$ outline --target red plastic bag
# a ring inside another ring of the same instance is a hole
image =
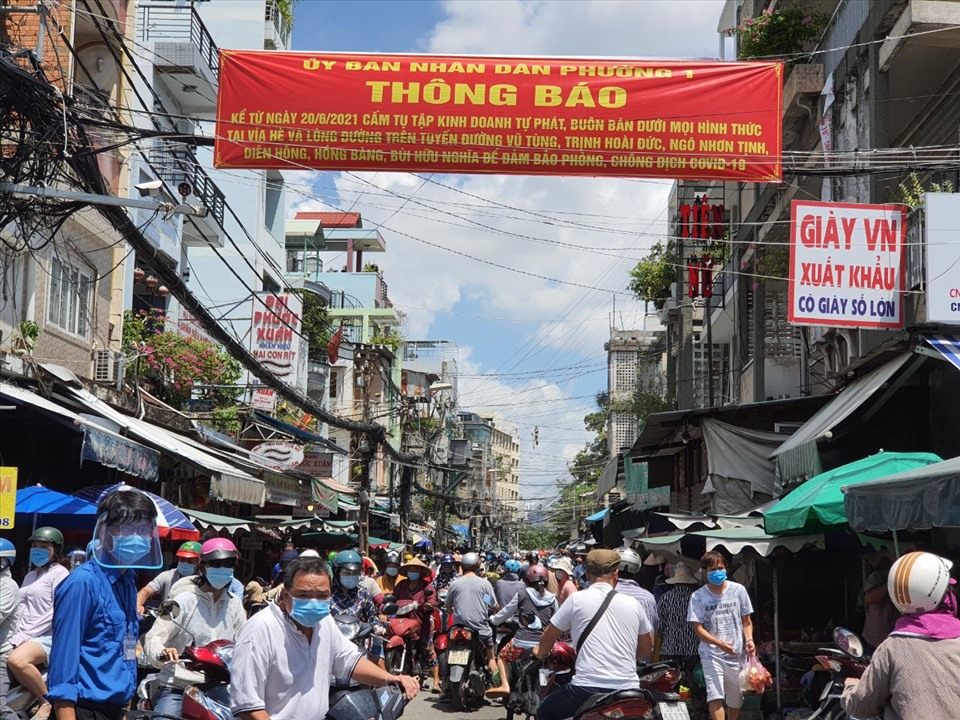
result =
[[[766,688],[772,685],[772,678],[770,674],[754,654],[746,656],[741,663],[739,677],[741,689],[745,692],[749,692],[762,694]]]

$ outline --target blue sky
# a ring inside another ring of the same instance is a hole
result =
[[[410,339],[452,339],[461,347],[460,405],[473,410],[497,412],[522,429],[521,474],[525,497],[543,499],[588,436],[583,430],[582,417],[593,409],[592,395],[606,387],[604,344],[613,317],[618,328],[642,328],[644,308],[626,293],[629,270],[664,232],[668,183],[637,179],[560,178],[373,173],[349,175],[320,172],[303,177],[302,194],[292,197],[296,209],[348,209],[361,211],[367,227],[379,226],[389,248],[384,255],[368,259],[383,268],[393,302],[408,316],[403,333]],[[294,50],[529,55],[538,56],[717,57],[717,24],[723,4],[721,0],[493,0],[433,2],[300,0],[295,7]],[[540,445],[532,446],[534,427],[539,428]]]

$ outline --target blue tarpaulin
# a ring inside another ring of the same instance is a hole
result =
[[[460,525],[452,524],[451,529],[455,531],[459,535],[465,538],[469,539],[470,535],[469,531],[469,527],[465,525]]]
[[[584,519],[588,522],[593,522],[602,521],[608,512],[610,508],[605,508]]]
[[[33,516],[33,528],[47,524],[54,525],[62,529],[92,529],[96,520],[96,505],[86,500],[49,489],[39,485],[17,489],[15,513]]]

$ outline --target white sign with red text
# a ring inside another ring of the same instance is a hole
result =
[[[789,320],[791,324],[858,328],[899,329],[903,327],[903,295],[905,288],[905,271],[906,207],[898,205],[876,205],[816,202],[794,200],[792,206],[789,299]]]
[[[279,379],[302,392],[306,392],[307,378],[307,343],[304,337],[301,323],[302,309],[302,299],[294,294],[257,293],[253,301],[252,324],[250,336],[250,349],[255,358]]]
[[[924,198],[925,209],[927,322],[960,325],[960,193],[925,193]]]

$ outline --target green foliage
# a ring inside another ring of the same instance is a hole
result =
[[[631,415],[635,418],[638,428],[642,429],[651,414],[668,411],[673,409],[671,402],[664,398],[661,392],[654,388],[641,384],[637,388],[629,400],[612,403],[610,410]]]
[[[21,340],[25,349],[31,351],[35,348],[40,332],[40,328],[38,324],[31,320],[24,320],[19,323],[17,328],[20,340]]]
[[[740,60],[757,59],[786,59],[789,65],[801,62],[810,62],[811,56],[797,57],[807,45],[817,39],[829,20],[827,15],[809,12],[799,5],[793,5],[775,10],[766,9],[759,16],[745,20],[737,29],[740,39],[738,56]]]
[[[536,549],[547,549],[554,548],[559,544],[570,537],[568,532],[561,528],[553,527],[546,525],[541,525],[537,526],[526,526],[520,529],[519,534],[519,547],[525,550]]]
[[[302,329],[308,340],[308,358],[315,362],[326,362],[328,358],[327,348],[333,332],[327,307],[318,296],[311,292],[300,289],[294,289],[290,291],[302,298],[303,308],[301,320]]]
[[[362,272],[369,273],[379,273],[380,269],[378,265],[373,263],[365,263],[362,269]]]
[[[379,332],[371,337],[369,343],[375,345],[382,345],[389,348],[395,355],[403,344],[403,337],[397,331],[386,334]]]
[[[215,409],[234,405],[240,389],[232,387],[242,375],[241,365],[221,348],[205,341],[189,338],[165,330],[167,319],[162,310],[155,309],[151,311],[125,311],[123,329],[123,348],[138,378],[148,384],[161,400],[174,407],[180,408],[194,395],[194,386],[202,386],[203,397],[213,400]]]
[[[923,205],[923,194],[927,192],[944,193],[954,193],[953,183],[947,180],[942,183],[934,182],[929,182],[926,189],[917,172],[911,172],[908,176],[898,187],[893,196],[893,201],[915,209]]]
[[[670,295],[670,285],[677,280],[676,255],[675,243],[671,240],[665,244],[659,241],[653,245],[648,255],[641,259],[630,272],[631,279],[628,288],[639,299],[653,303],[657,309],[661,309]]]

